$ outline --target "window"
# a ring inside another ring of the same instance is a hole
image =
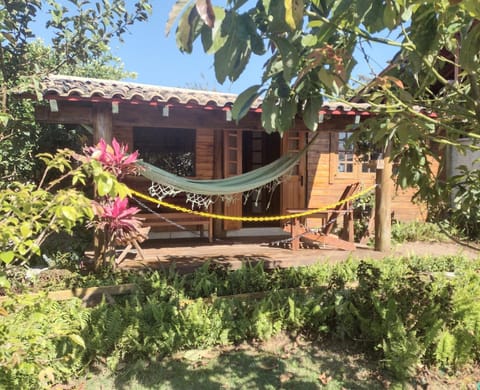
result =
[[[149,163],[179,176],[195,176],[195,129],[159,128],[134,128],[134,150],[139,150],[140,158]]]
[[[369,176],[376,171],[376,167],[372,160],[376,160],[380,154],[372,146],[369,141],[357,140],[353,143],[351,139],[353,132],[340,131],[338,132],[332,132],[330,138],[331,145],[330,162],[330,181],[337,179],[360,179],[360,176],[364,174]]]
[[[354,163],[354,154],[353,145],[349,144],[348,141],[351,135],[351,132],[339,132],[338,137],[338,173],[353,173]]]

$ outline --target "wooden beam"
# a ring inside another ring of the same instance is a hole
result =
[[[59,111],[57,112],[51,112],[49,106],[45,105],[38,105],[35,109],[35,119],[39,122],[57,124],[82,124],[91,125],[93,124],[92,117],[92,109],[84,104],[82,105],[73,105],[63,101],[58,101]]]
[[[73,288],[69,290],[61,290],[49,292],[47,293],[47,297],[52,300],[61,301],[75,298],[86,299],[95,295],[99,296],[104,295],[119,295],[131,293],[137,289],[136,284],[123,284],[121,285],[107,286],[83,288]],[[31,294],[25,294],[19,296],[21,297],[39,297],[43,295],[42,293],[33,293]],[[10,296],[0,297],[0,304],[10,299]]]
[[[386,252],[390,250],[391,240],[391,204],[393,189],[393,182],[391,178],[392,174],[391,149],[389,144],[386,149],[383,161],[377,164],[376,176],[375,207],[375,250],[377,251]]]

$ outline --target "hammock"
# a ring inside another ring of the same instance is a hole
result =
[[[179,192],[189,193],[210,196],[223,196],[236,194],[245,192],[262,187],[272,182],[288,173],[298,162],[301,156],[301,152],[296,154],[286,155],[267,165],[251,171],[247,173],[222,179],[204,180],[198,180],[190,179],[178,176],[142,161],[136,163],[143,168],[141,174],[155,183],[171,187]]]
[[[136,162],[142,168],[141,175],[151,180],[153,183],[149,190],[150,194],[155,197],[162,199],[167,196],[174,196],[181,192],[187,193],[187,202],[205,207],[213,202],[212,197],[220,197],[227,200],[232,198],[236,194],[253,192],[255,190],[270,186],[270,190],[276,187],[280,182],[282,177],[288,174],[305,153],[307,149],[312,143],[313,138],[301,151],[284,155],[270,164],[264,166],[243,174],[221,179],[207,179],[197,180],[178,176],[143,161]]]

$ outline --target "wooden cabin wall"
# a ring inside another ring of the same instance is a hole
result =
[[[375,184],[375,173],[362,173],[358,171],[354,174],[350,174],[338,173],[337,169],[338,165],[338,155],[335,148],[332,144],[332,140],[336,141],[334,134],[338,129],[342,129],[342,123],[335,126],[330,125],[327,129],[319,129],[320,133],[308,150],[307,161],[307,208],[317,208],[337,202],[345,188],[349,184],[359,181],[365,188]],[[425,206],[412,203],[411,199],[415,192],[415,189],[409,189],[405,190],[397,189],[394,193],[392,200],[392,210],[394,219],[403,222],[421,220],[425,220],[427,215]],[[309,137],[310,139],[314,136],[310,133]]]
[[[196,178],[201,179],[210,179],[214,178],[214,130],[207,128],[196,128]]]

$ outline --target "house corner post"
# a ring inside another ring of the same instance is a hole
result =
[[[104,103],[93,106],[93,140],[96,145],[102,138],[107,144],[111,144],[113,137],[112,115],[111,106],[105,103]],[[95,231],[94,238],[94,267],[96,272],[109,261],[112,254],[112,252],[108,250],[109,245],[105,237],[105,232]]]
[[[112,112],[111,107],[108,103],[103,103],[94,106],[93,111],[93,133],[94,143],[98,143],[103,138],[107,144],[111,144],[113,137]]]
[[[383,160],[379,160],[377,164],[376,175],[375,206],[375,251],[386,252],[390,250],[391,242],[391,203],[392,199],[393,183],[391,178],[392,174],[391,148],[390,143],[386,148]]]

